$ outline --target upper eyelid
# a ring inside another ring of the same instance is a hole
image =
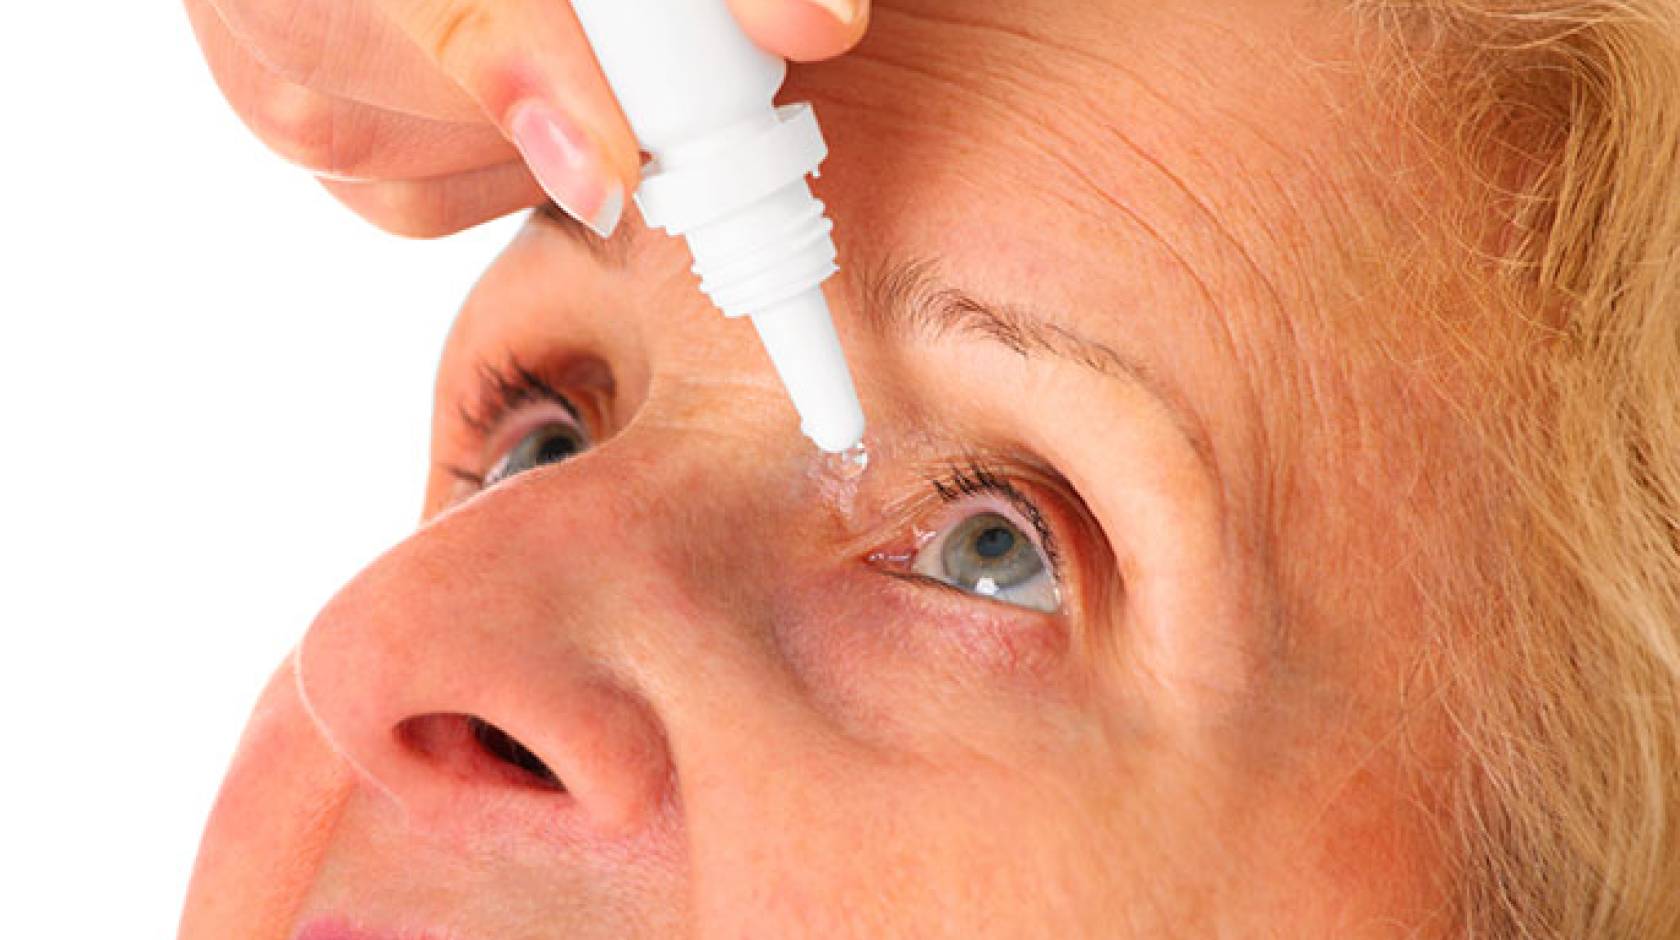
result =
[[[455,409],[459,421],[472,432],[475,470],[450,461],[440,461],[435,465],[447,474],[481,489],[497,455],[490,455],[495,438],[504,432],[512,414],[535,401],[554,404],[564,410],[573,425],[589,440],[594,440],[594,431],[570,396],[560,391],[537,371],[525,366],[516,358],[510,357],[505,366],[499,367],[487,361],[480,362],[475,370],[479,381],[472,392],[457,399]]]
[[[457,411],[462,422],[482,439],[488,439],[511,412],[535,399],[552,402],[562,407],[578,427],[587,433],[590,429],[575,403],[538,372],[525,366],[515,358],[510,358],[505,366],[499,367],[487,362],[480,363],[477,369],[479,380],[474,396],[457,401]]]
[[[513,431],[515,417],[522,410],[530,408],[532,401],[491,417],[490,423],[474,428],[477,441],[474,447],[478,455],[473,458],[473,465],[482,466],[482,470],[471,470],[456,463],[444,461],[435,464],[438,468],[458,479],[482,489],[489,485],[489,477],[492,471],[521,439],[535,429],[551,422],[546,421]],[[581,433],[587,445],[591,445],[593,435],[586,422],[578,418],[575,407],[567,400],[543,398],[534,404],[558,404],[566,415],[566,423]]]
[[[593,443],[593,436],[585,421],[579,417],[575,406],[562,398],[550,398],[545,396],[513,407],[501,414],[482,440],[482,450],[499,452],[509,448],[540,427],[562,423],[580,433],[586,444]],[[543,413],[540,420],[525,417],[532,412]],[[556,406],[563,413],[564,421],[551,412]]]

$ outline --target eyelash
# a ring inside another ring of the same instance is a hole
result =
[[[500,367],[487,362],[480,364],[477,370],[480,380],[474,406],[463,402],[456,408],[460,420],[477,435],[480,442],[487,441],[506,417],[521,408],[534,403],[554,404],[565,410],[580,427],[586,426],[576,405],[537,372],[511,357],[505,365]],[[453,476],[481,489],[485,486],[485,473],[472,471],[454,464],[444,464],[442,468]]]
[[[480,380],[475,406],[462,403],[457,410],[462,421],[476,433],[481,442],[489,439],[508,415],[532,403],[549,403],[563,408],[581,427],[584,423],[575,404],[536,371],[511,357],[504,367],[482,362],[477,369]],[[975,457],[961,463],[953,463],[941,474],[925,478],[942,503],[951,504],[973,496],[992,495],[1006,500],[1031,526],[1058,582],[1063,578],[1062,558],[1055,535],[1037,504],[1004,474],[986,465]],[[485,474],[447,463],[443,468],[452,475],[482,490],[485,485]]]
[[[966,464],[953,465],[941,476],[929,477],[928,481],[941,501],[948,505],[976,495],[994,495],[1002,498],[1021,514],[1032,527],[1054,575],[1058,581],[1062,579],[1063,566],[1058,544],[1054,533],[1035,502],[1018,488],[1011,479],[971,458]]]

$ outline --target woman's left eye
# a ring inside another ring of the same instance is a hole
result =
[[[544,465],[561,462],[583,452],[588,446],[587,438],[576,424],[559,419],[547,421],[528,432],[485,474],[484,485],[489,486],[516,475]]]
[[[970,593],[1031,610],[1052,613],[1060,610],[1061,598],[1053,568],[1036,542],[1005,516],[995,511],[983,511],[966,517],[944,528],[914,554],[909,569],[918,575],[951,585]]]

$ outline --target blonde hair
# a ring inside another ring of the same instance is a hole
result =
[[[1498,604],[1443,656],[1449,714],[1464,754],[1449,830],[1457,894],[1456,929],[1475,937],[1680,937],[1680,39],[1680,0],[1366,0],[1359,8],[1379,18],[1410,88],[1434,89],[1412,97],[1407,111],[1468,168],[1498,222],[1490,251],[1475,259],[1522,347],[1502,351],[1505,391],[1480,428],[1508,489],[1496,569]]]

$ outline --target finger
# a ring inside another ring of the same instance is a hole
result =
[[[451,122],[484,121],[484,115],[476,102],[436,68],[405,34],[395,28],[370,0],[187,0],[189,9],[207,3],[214,8],[224,29],[271,74],[324,93],[397,112]]]
[[[394,234],[416,238],[441,237],[546,201],[546,196],[522,162],[512,162],[434,179],[372,182],[321,179],[322,185],[342,203],[378,227]]]
[[[729,0],[732,10],[746,32],[762,48],[794,61],[813,61],[831,58],[849,50],[859,42],[867,28],[870,14],[870,0]]]
[[[213,9],[199,0],[187,0],[187,10],[214,78],[240,117],[262,141],[282,157],[319,174],[366,179],[401,179],[435,177],[515,160],[516,152],[492,125],[440,122],[398,113],[320,93],[278,77],[245,52]]]
[[[395,25],[413,39],[422,52],[478,102],[490,119],[509,136],[548,195],[563,209],[604,236],[617,225],[627,194],[633,191],[639,174],[640,154],[631,131],[593,57],[570,4],[556,0],[378,0]]]

